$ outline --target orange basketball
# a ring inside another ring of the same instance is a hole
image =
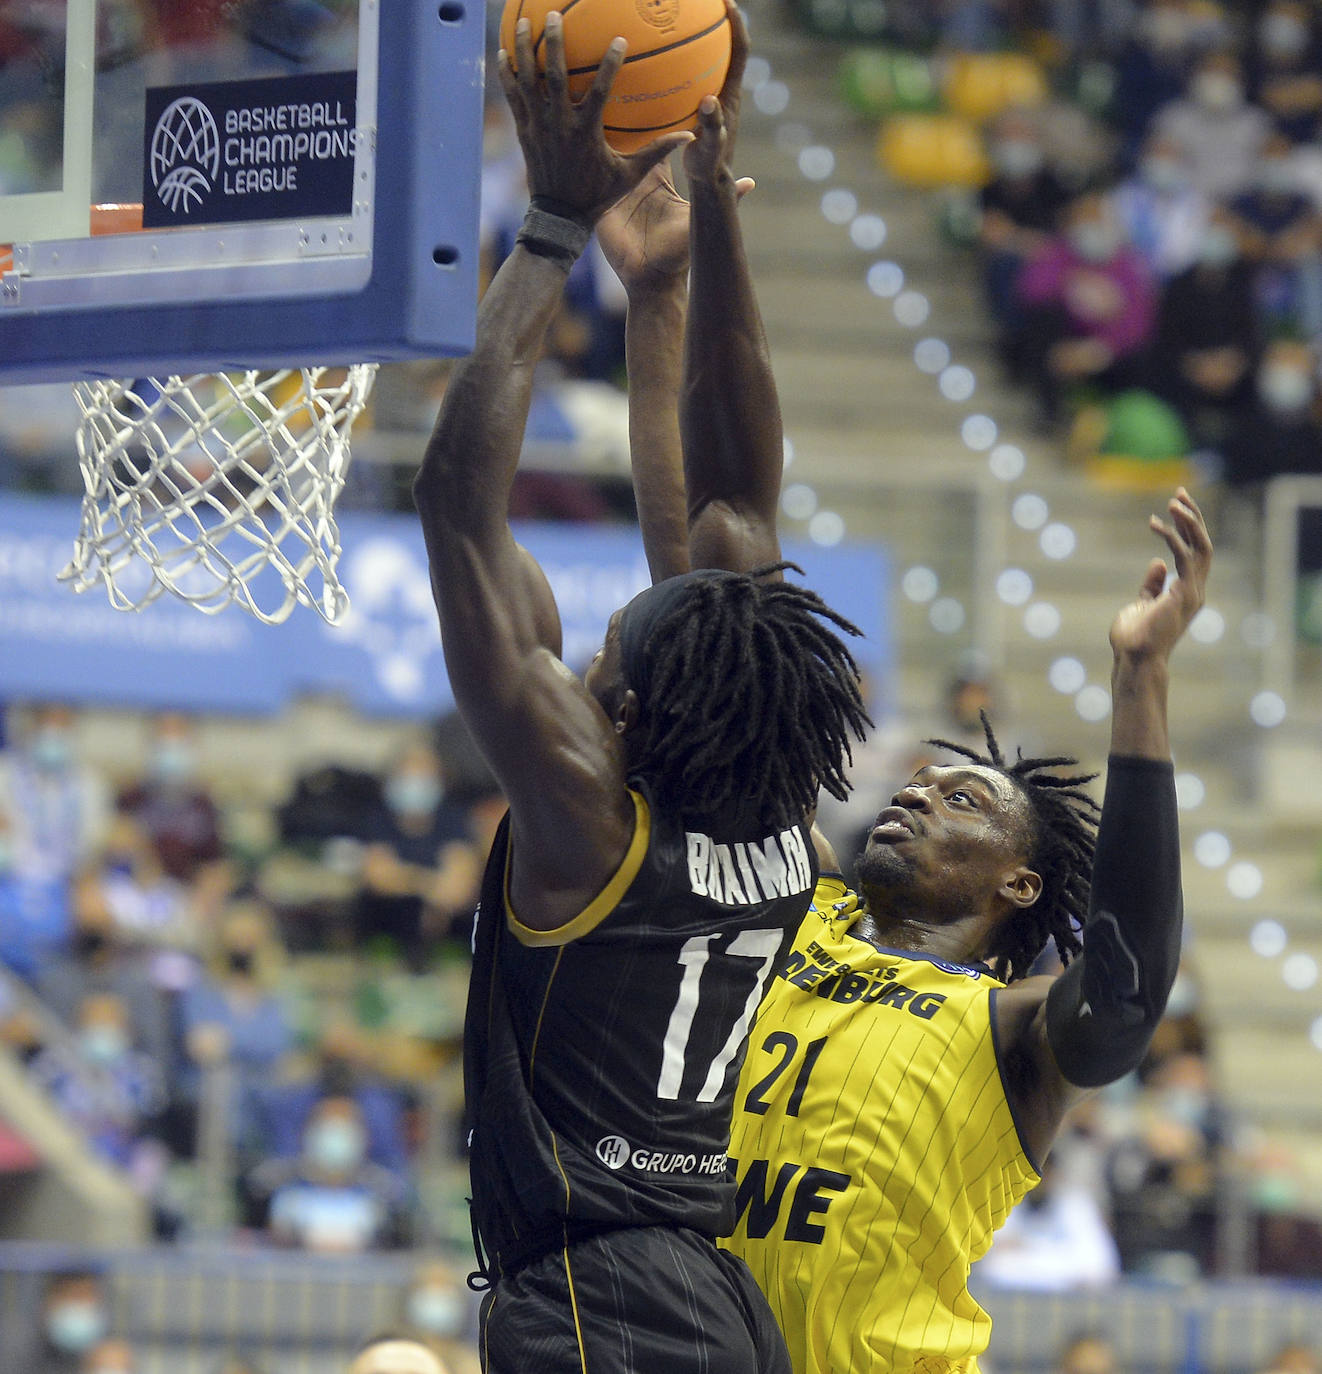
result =
[[[515,61],[514,28],[520,17],[530,19],[538,69],[544,69],[543,31],[546,14],[558,8],[562,15],[570,94],[577,100],[589,89],[600,61],[614,37],[623,35],[628,45],[624,63],[614,83],[603,112],[604,131],[610,144],[621,153],[633,152],[664,133],[694,128],[700,100],[706,95],[720,93],[731,55],[731,37],[722,0],[506,0],[499,37],[512,65]]]

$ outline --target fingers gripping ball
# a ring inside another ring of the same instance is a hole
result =
[[[570,95],[577,100],[587,91],[611,41],[618,35],[627,39],[627,55],[604,107],[603,122],[606,139],[620,153],[634,152],[662,134],[694,128],[701,98],[720,93],[730,60],[731,36],[722,0],[507,0],[502,16],[500,42],[513,64],[515,26],[520,18],[530,19],[538,69],[544,69],[543,32],[546,14],[558,8],[562,16]]]

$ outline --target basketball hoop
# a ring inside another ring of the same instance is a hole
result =
[[[74,394],[81,413],[77,446],[86,492],[73,559],[59,576],[80,591],[102,582],[115,608],[138,611],[167,591],[211,615],[237,603],[265,624],[281,623],[301,603],[335,625],[348,609],[348,597],[336,574],[340,548],[334,506],[350,464],[350,430],[370,394],[377,366],[205,374],[133,381],[75,382]]]

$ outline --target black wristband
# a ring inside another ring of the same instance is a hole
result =
[[[584,250],[592,236],[592,225],[585,218],[562,203],[543,196],[535,196],[532,201],[517,236],[516,241],[535,254],[552,259],[569,269]]]

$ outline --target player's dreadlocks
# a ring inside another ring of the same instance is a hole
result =
[[[999,928],[990,957],[995,976],[1006,983],[1025,976],[1051,937],[1063,964],[1083,948],[1077,933],[1087,915],[1095,840],[1100,807],[1084,789],[1098,774],[1063,775],[1049,770],[1077,767],[1079,760],[1069,757],[1024,758],[1020,751],[1012,764],[1005,761],[985,711],[980,714],[988,746],[987,757],[947,740],[927,741],[1010,778],[1027,798],[1035,820],[1030,863],[1043,879],[1042,893],[1034,904],[1020,910]]]
[[[819,786],[842,800],[850,787],[845,777],[851,734],[861,740],[869,720],[862,701],[856,663],[841,639],[824,621],[851,636],[861,632],[810,590],[770,577],[794,564],[785,562],[756,569],[747,576],[704,576],[697,574],[684,599],[659,617],[646,636],[648,679],[641,711],[635,767],[650,780],[664,806],[696,818],[736,812],[742,820],[770,829],[795,824],[815,808]]]

